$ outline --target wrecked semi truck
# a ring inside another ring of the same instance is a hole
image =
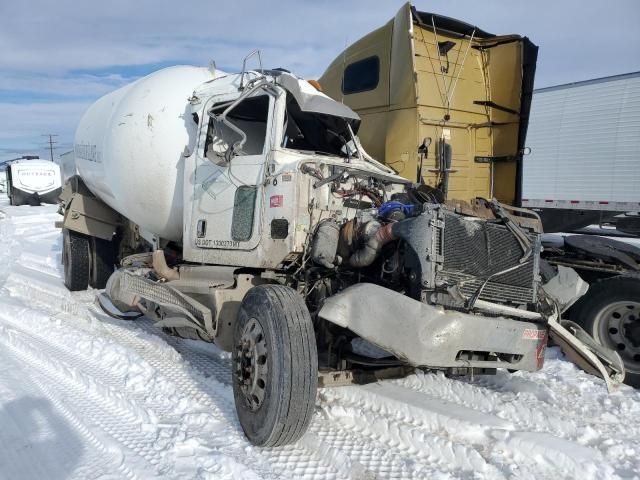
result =
[[[314,409],[317,386],[379,376],[384,371],[421,367],[457,374],[492,372],[497,368],[532,371],[542,368],[550,321],[557,317],[558,302],[543,289],[540,273],[540,224],[536,216],[525,210],[514,210],[495,201],[476,202],[474,208],[459,212],[440,202],[436,189],[407,180],[372,158],[362,147],[357,135],[361,120],[353,110],[321,93],[316,86],[281,69],[246,71],[236,74],[179,65],[156,72],[103,97],[90,107],[77,128],[74,151],[78,175],[71,178],[61,195],[64,279],[69,290],[106,287],[99,301],[108,313],[125,319],[145,314],[170,334],[212,342],[232,353],[232,381],[238,418],[248,438],[256,445],[271,446],[291,443],[305,432]]]
[[[460,212],[483,198],[495,198],[512,206],[545,207],[540,213],[545,231],[569,230],[577,222],[592,221],[597,210],[618,208],[621,196],[638,198],[632,192],[633,181],[626,180],[626,196],[619,189],[576,213],[578,202],[538,203],[530,199],[550,190],[562,198],[596,181],[592,165],[597,165],[607,178],[630,174],[633,124],[636,103],[631,77],[606,87],[602,84],[584,86],[591,91],[583,92],[580,86],[562,91],[540,92],[541,96],[554,97],[545,102],[542,98],[534,129],[535,143],[541,143],[556,155],[537,160],[538,145],[531,145],[536,153],[527,158],[528,169],[537,175],[523,173],[523,155],[528,149],[525,143],[530,117],[537,48],[528,38],[517,35],[495,35],[459,20],[420,11],[407,2],[388,23],[365,36],[337,55],[318,82],[325,93],[356,110],[363,120],[359,133],[363,146],[377,158],[398,171],[402,176],[435,189],[441,199]],[[571,314],[603,347],[619,351],[627,368],[627,383],[640,385],[639,293],[640,249],[605,239],[569,237],[565,245],[549,244],[543,254],[543,274],[552,275],[559,265],[576,269],[588,282],[611,278],[610,288],[600,281],[592,286]],[[560,169],[562,173],[551,180],[541,173],[550,162],[559,162],[558,151],[572,153]],[[600,147],[589,148],[575,130],[589,131],[590,124],[593,139]],[[628,226],[638,216],[621,219]],[[589,191],[589,198],[607,187]],[[529,191],[523,200],[523,180]],[[610,148],[603,154],[605,137]],[[569,128],[575,129],[571,138],[566,135]],[[602,160],[613,155],[621,160]],[[561,114],[575,110],[577,116]],[[564,180],[568,192],[560,191]]]

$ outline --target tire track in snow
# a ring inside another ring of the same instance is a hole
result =
[[[384,394],[390,386],[387,382],[358,387],[345,387],[322,392],[321,405],[327,417],[361,436],[365,436],[374,441],[381,438],[386,440],[381,446],[395,451],[397,455],[419,459],[427,465],[435,464],[450,471],[462,473],[478,472],[496,479],[504,478],[498,469],[486,461],[474,445],[483,436],[477,432],[478,426],[477,422],[442,413],[442,407],[437,412],[425,405],[416,406],[409,403],[418,400],[417,396],[412,399],[404,397],[405,402]],[[475,431],[462,436],[457,433],[460,428]],[[507,426],[498,422],[495,426]]]
[[[545,402],[539,400],[535,393],[522,395],[524,402],[513,402],[512,396],[500,394],[472,383],[468,383],[463,379],[450,379],[439,373],[431,373],[417,372],[414,376],[390,382],[396,386],[413,391],[430,399],[437,398],[451,403],[465,406],[493,416],[507,420],[512,424],[514,429],[533,430],[564,437],[571,437],[576,435],[577,427],[575,419],[564,415],[557,415],[549,411],[549,405],[554,401],[552,394],[543,390],[537,394],[549,396],[549,401]]]
[[[122,406],[123,399],[117,400],[113,393],[97,387],[90,377],[62,363],[55,364],[48,359],[46,352],[35,348],[16,330],[9,327],[0,326],[0,342],[40,375],[46,373],[47,379],[56,380],[55,386],[40,384],[41,389],[58,392],[51,398],[65,398],[68,404],[73,405],[75,423],[81,423],[87,428],[94,425],[109,435],[121,445],[116,448],[122,452],[123,460],[120,464],[126,476],[132,476],[131,469],[125,465],[136,465],[132,475],[140,478],[144,477],[144,472],[155,471],[153,465],[159,462],[156,452],[142,446],[145,433],[140,431],[141,418]],[[140,472],[136,476],[135,469]]]
[[[597,451],[595,458],[602,454],[609,465],[615,468],[617,474],[623,478],[640,478],[640,438],[637,427],[640,416],[640,392],[623,385],[610,395],[605,389],[602,381],[577,369],[572,363],[553,358],[561,355],[558,349],[547,350],[548,356],[545,370],[529,374],[508,375],[504,372],[498,372],[497,376],[479,377],[474,381],[481,388],[500,395],[505,402],[509,401],[518,406],[530,402],[542,409],[548,401],[548,409],[553,411],[555,416],[559,416],[572,423],[573,428],[567,428],[565,435],[560,434],[554,435],[570,441],[580,450],[582,445]],[[529,394],[532,389],[536,398],[542,388],[542,399],[532,398]],[[556,446],[557,442],[549,437],[548,444]],[[542,432],[531,432],[533,437]],[[564,442],[564,449],[571,445]],[[528,447],[535,450],[535,446]]]
[[[517,475],[526,478],[544,478],[555,475],[559,469],[568,473],[566,478],[600,479],[616,478],[613,467],[607,463],[599,451],[546,433],[520,431],[511,423],[498,417],[458,404],[430,399],[423,394],[416,396],[414,391],[401,388],[391,382],[356,388],[329,392],[325,397],[337,406],[333,407],[333,414],[344,418],[345,424],[350,426],[360,434],[367,435],[372,430],[377,430],[380,436],[391,439],[388,443],[392,449],[397,445],[420,445],[419,450],[409,452],[419,458],[427,451],[432,455],[435,462],[467,472],[478,472],[490,478],[504,478],[513,474],[508,466],[516,461],[518,465]],[[375,415],[364,419],[358,412],[366,411],[368,405],[375,405]]]
[[[24,401],[36,403],[44,408],[47,404],[42,402],[41,394],[51,406],[52,412],[45,413],[45,425],[51,423],[55,414],[60,415],[65,422],[64,427],[57,426],[52,432],[59,443],[65,442],[65,449],[60,458],[56,458],[53,466],[51,461],[42,466],[36,458],[31,458],[29,464],[25,464],[24,458],[20,459],[24,454],[18,456],[18,465],[14,460],[2,468],[5,474],[13,473],[12,478],[26,476],[44,478],[43,469],[49,469],[45,475],[57,478],[59,474],[64,474],[65,478],[85,480],[91,475],[110,479],[115,472],[119,478],[134,479],[133,472],[123,463],[121,454],[105,442],[81,421],[60,397],[60,392],[54,391],[43,376],[35,371],[27,377],[14,378],[19,371],[21,364],[10,349],[1,349],[2,369],[0,377],[6,380],[6,375],[14,376],[13,381],[7,382],[14,385],[19,381],[21,397],[16,405],[20,417],[28,417],[13,419],[18,425],[34,421],[33,411],[25,411]],[[74,456],[82,455],[83,463],[73,472],[66,471],[75,463]],[[41,440],[41,434],[31,431],[34,435],[29,437],[28,442]],[[7,455],[10,459],[12,454],[6,444],[0,455]],[[71,430],[81,441],[68,439]],[[0,396],[7,400],[6,392],[0,392]],[[5,432],[9,425],[3,423],[2,427]],[[33,429],[33,423],[25,428]],[[35,452],[28,452],[31,457]],[[87,452],[87,446],[92,448]],[[11,394],[16,395],[14,390]]]

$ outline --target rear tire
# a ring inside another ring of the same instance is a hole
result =
[[[75,291],[86,290],[89,284],[90,270],[89,245],[89,241],[88,237],[67,229],[63,229],[63,252],[64,282],[66,287],[71,291]]]
[[[242,428],[253,445],[270,447],[288,444],[297,440],[307,431],[315,406],[318,370],[317,348],[312,320],[302,297],[293,289],[280,285],[260,285],[249,290],[242,302],[234,330],[233,367],[232,380],[236,409]]]
[[[640,389],[640,277],[618,276],[597,281],[591,285],[586,295],[579,300],[571,313],[571,318],[583,327],[598,343],[617,351],[625,365],[626,373],[624,383]]]
[[[114,272],[115,256],[115,251],[113,242],[94,237],[90,237],[91,255],[91,271],[90,286],[96,289],[104,289],[110,276]]]

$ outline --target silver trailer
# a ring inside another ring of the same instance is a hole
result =
[[[591,334],[597,342],[618,352],[625,364],[627,383],[640,387],[640,248],[608,237],[612,235],[635,237],[640,233],[640,139],[640,72],[626,74],[540,89],[534,92],[527,139],[531,152],[524,160],[522,206],[538,211],[543,221],[545,232],[578,232],[584,234],[542,239],[545,246],[543,257],[550,265],[573,267],[591,287],[571,310],[569,316]],[[583,229],[590,224],[607,224],[608,229]]]
[[[620,229],[638,231],[640,202],[640,72],[626,74],[534,90],[527,140],[531,153],[525,157],[524,164],[522,207],[541,209],[546,231],[556,231],[582,227],[621,213],[631,214],[618,223]]]

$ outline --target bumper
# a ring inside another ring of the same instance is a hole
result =
[[[327,299],[319,313],[321,318],[348,329],[414,366],[437,368],[506,368],[515,370],[536,371],[542,367],[548,334],[546,325],[504,318],[487,317],[451,311],[419,302],[399,293],[374,284],[362,283],[350,287],[336,295]]]
[[[58,204],[58,198],[61,192],[61,187],[41,195],[37,192],[29,192],[13,187],[12,189],[13,205],[25,205],[38,206],[42,203],[51,204]]]

